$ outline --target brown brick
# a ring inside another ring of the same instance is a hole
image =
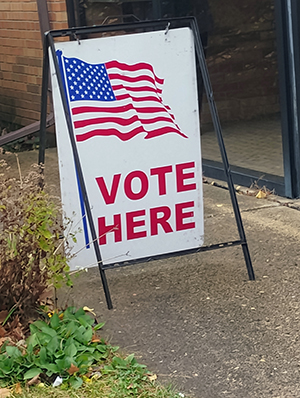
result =
[[[2,39],[2,44],[3,46],[16,47],[24,47],[26,44],[26,40],[22,39],[20,39],[9,37],[10,38],[6,38]]]
[[[25,46],[28,48],[34,48],[41,49],[42,45],[41,40],[39,39],[37,40],[26,40],[26,42]]]
[[[52,22],[51,25],[52,29],[57,30],[63,29],[67,29],[68,27],[67,21],[65,22]]]
[[[13,74],[9,71],[5,71],[1,73],[3,73],[3,79],[8,81],[11,80],[11,75]]]
[[[48,6],[49,11],[52,12],[57,12],[66,11],[66,4],[65,2],[61,2],[53,3],[55,2],[50,2]]]
[[[42,49],[35,49],[29,48],[25,48],[24,47],[22,55],[23,54],[28,57],[33,58],[41,58],[42,56]]]
[[[17,57],[16,62],[17,63],[22,65],[26,65],[38,67],[42,68],[42,58],[33,58],[21,57]]]
[[[22,2],[13,2],[11,3],[10,4],[10,10],[13,11],[20,11],[24,10]]]
[[[25,67],[22,65],[12,65],[12,71],[15,73],[25,73]]]
[[[39,86],[43,85],[42,84],[42,77],[40,77],[36,76],[36,84]]]
[[[3,55],[5,56],[9,56],[22,55],[23,53],[23,49],[21,48],[16,47],[16,48],[5,46],[4,45],[1,49]]]
[[[19,82],[13,81],[9,83],[11,84],[11,86],[14,90],[21,91],[26,91],[26,84],[23,82]]]
[[[13,65],[8,63],[2,63],[0,66],[2,71],[12,71],[13,69]]]
[[[15,113],[15,104],[10,105],[6,104],[1,104],[0,106],[1,112],[9,114],[10,113]]]
[[[10,3],[6,2],[0,2],[0,11],[9,11],[10,9]]]
[[[14,121],[14,117],[12,113],[8,112],[10,113],[1,112],[1,120],[6,123],[10,123],[9,124],[13,122]]]
[[[30,11],[37,12],[37,6],[36,2],[22,2],[22,10],[25,11]]]
[[[18,108],[17,112],[18,116],[20,116],[25,118],[26,117],[34,120],[38,120],[39,118],[39,112],[27,109]]]
[[[49,18],[51,22],[62,22],[66,20],[66,13],[65,11],[61,12],[61,11],[59,12],[49,12]]]
[[[27,84],[27,90],[26,90],[27,92],[36,94],[40,93],[40,87],[37,86],[32,84]]]
[[[25,13],[21,12],[17,11],[19,12],[7,12],[7,18],[2,18],[4,19],[14,21],[22,21],[26,18],[27,21],[38,21],[38,13],[36,12],[27,12]]]

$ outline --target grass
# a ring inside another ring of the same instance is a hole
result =
[[[183,396],[175,392],[172,387],[162,387],[150,381],[144,381],[140,383],[138,389],[134,391],[124,385],[122,381],[117,381],[112,377],[108,376],[94,382],[84,384],[80,389],[76,390],[69,389],[65,390],[53,387],[40,387],[36,386],[25,389],[19,394],[12,394],[11,397],[16,398],[69,398],[124,398],[128,397],[145,398],[179,398]]]

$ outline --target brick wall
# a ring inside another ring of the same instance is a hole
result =
[[[214,29],[210,34],[207,61],[210,77],[221,122],[237,120],[244,120],[278,114],[280,110],[279,101],[279,90],[275,27],[274,2],[270,0],[242,1],[238,0],[230,0],[230,2],[221,2],[217,0],[209,0],[214,18]],[[210,123],[210,113],[207,103],[204,103],[202,114],[202,123]]]
[[[12,129],[29,124],[39,119],[40,107],[40,98],[42,75],[42,45],[36,0],[0,0],[0,7],[1,24],[0,35],[0,121],[3,126],[10,125]],[[48,0],[48,5],[50,24],[51,29],[61,29],[67,27],[67,18],[65,0]]]

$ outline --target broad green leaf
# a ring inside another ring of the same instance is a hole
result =
[[[13,358],[14,359],[18,358],[22,356],[22,353],[20,351],[17,347],[10,346],[6,346],[6,351],[7,355]]]
[[[59,359],[55,361],[58,369],[59,369],[59,372],[66,370],[70,368],[72,362],[70,357],[64,357],[66,358]]]
[[[85,344],[86,344],[85,340],[84,336],[83,338],[85,331],[86,333],[86,329],[81,325],[79,328],[77,327],[74,334],[74,338],[79,342]]]
[[[30,324],[29,326],[31,334],[31,335],[41,330],[35,326],[34,323]],[[29,338],[31,337],[30,335]]]
[[[85,344],[89,344],[87,343],[91,342],[93,334],[93,330],[91,328],[89,329],[83,334],[82,339],[83,337],[83,341]]]
[[[130,354],[127,358],[126,356],[125,362],[126,360],[126,364],[127,362],[128,364],[133,362],[134,358],[134,354]]]
[[[39,354],[40,360],[40,364],[43,365],[48,363],[49,361],[47,357],[47,352],[46,347],[42,347],[40,350]]]
[[[65,342],[65,349],[71,345],[74,344],[74,340],[73,337],[68,338]]]
[[[103,327],[105,324],[105,322],[101,323],[100,323],[95,326],[94,327],[95,332],[96,331],[102,328],[103,328]]]
[[[84,349],[81,350],[82,354],[84,352],[94,353],[96,349],[95,348],[95,347],[83,345],[80,346]],[[79,349],[78,350],[79,352]]]
[[[97,344],[96,349],[101,353],[103,353],[107,351],[108,349],[107,345],[103,344]]]
[[[74,314],[76,313],[76,308],[74,307],[69,307],[65,310],[64,315],[64,319],[68,319],[72,320],[76,319]]]
[[[78,317],[78,320],[82,326],[83,325],[86,328],[91,326],[93,323],[94,322],[89,315],[84,315],[86,316],[82,316]]]
[[[28,337],[27,342],[27,351],[30,352],[31,352],[34,347],[39,344],[39,339],[37,338],[37,334],[32,332],[32,329],[35,329],[37,332],[38,330],[39,329],[32,324],[31,326],[30,324],[30,329],[32,334]]]
[[[23,376],[24,380],[31,379],[36,376],[40,374],[43,371],[39,368],[33,368],[29,369]]]
[[[117,368],[122,369],[127,369],[128,367],[128,363],[123,359],[118,357],[114,357],[112,361],[112,365]]]
[[[45,229],[39,231],[43,236],[44,238],[49,239],[53,236],[51,232],[49,230]]]
[[[54,373],[58,373],[59,370],[58,369],[57,365],[53,363],[48,363],[50,364],[45,364],[44,367],[45,369],[53,372]]]
[[[45,346],[48,345],[52,338],[52,336],[47,333],[41,332],[37,332],[36,335],[39,342],[40,347],[41,346]]]
[[[7,355],[2,355],[4,356],[1,356],[0,366],[0,370],[5,374],[8,374],[12,372],[13,370],[13,364],[14,362],[12,358],[9,358],[5,356]]]
[[[65,349],[65,352],[66,356],[73,357],[77,354],[77,349],[74,343],[70,345]]]
[[[83,316],[86,315],[85,310],[84,312],[83,308],[81,308],[77,310],[75,314],[76,319],[78,319],[78,318]]]
[[[78,324],[77,324],[73,321],[72,321],[67,324],[66,331],[65,330],[66,337],[68,337],[76,333],[77,332],[79,328],[78,329]],[[85,330],[84,328],[83,331]]]
[[[40,238],[39,243],[40,248],[44,251],[46,252],[50,251],[50,246],[44,238]]]
[[[75,389],[77,389],[81,387],[83,383],[83,381],[80,377],[74,376],[72,376],[69,380],[70,386]]]
[[[54,354],[54,352],[59,350],[60,346],[59,341],[56,335],[55,337],[54,335],[46,347],[48,352],[52,355]]]
[[[45,326],[41,328],[43,329],[41,329],[43,333],[45,333],[52,337],[56,336],[57,335],[56,331],[47,325]]]
[[[82,354],[78,356],[76,358],[78,366],[87,365],[87,366],[91,365],[94,361],[94,356],[90,354],[86,353],[88,354]]]
[[[81,325],[85,327],[86,328],[90,326],[86,319],[83,317],[79,317],[77,318]]]
[[[51,328],[56,329],[58,328],[60,321],[59,317],[57,313],[54,313],[50,320],[50,324]]]
[[[96,350],[93,354],[93,358],[94,358],[96,362],[100,361],[101,358],[103,358],[103,354],[101,352],[97,351]]]
[[[39,330],[43,330],[41,329],[46,326],[48,327],[47,323],[43,321],[39,320],[38,320],[34,322],[30,325],[30,327],[34,327],[34,326],[38,328]]]
[[[56,359],[60,359],[64,357],[65,356],[65,352],[63,350],[59,349],[59,350],[54,352],[54,356]]]

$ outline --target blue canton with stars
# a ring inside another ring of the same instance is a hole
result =
[[[66,76],[70,99],[70,101],[84,100],[107,101],[115,101],[116,99],[104,64],[90,64],[82,61],[76,58],[69,58],[63,57],[64,61]]]

